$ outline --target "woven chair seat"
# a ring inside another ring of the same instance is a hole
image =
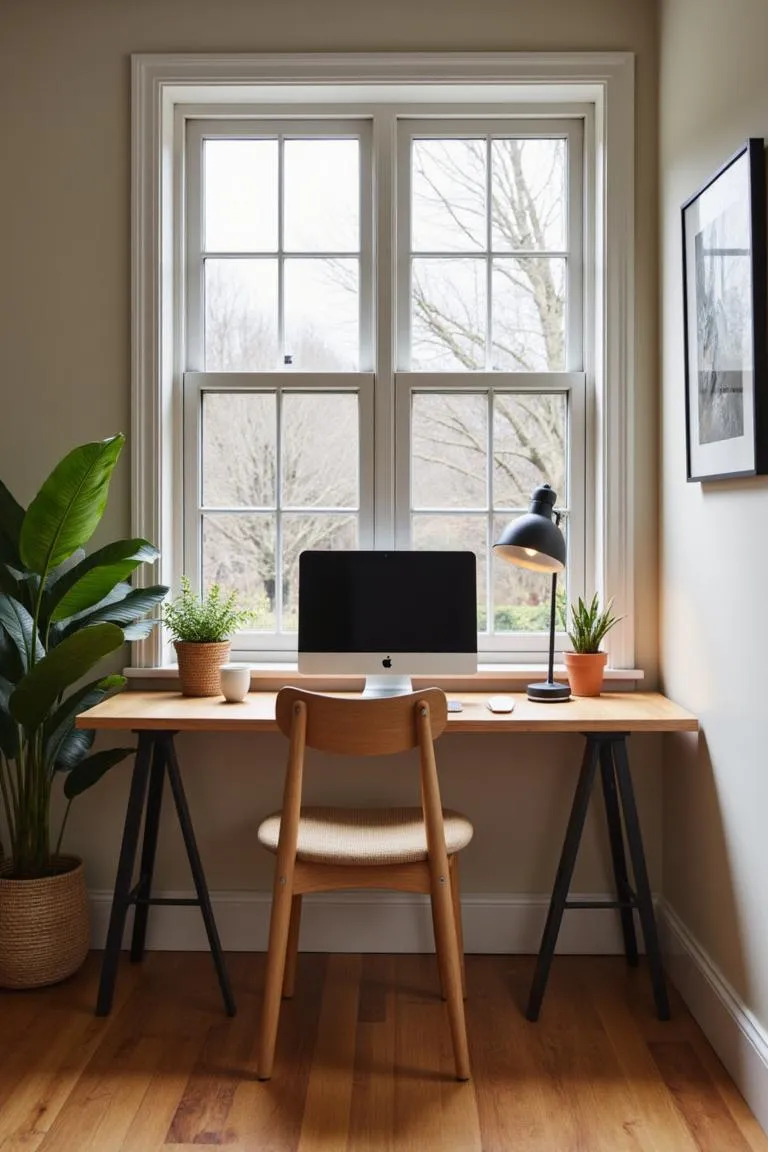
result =
[[[426,832],[421,809],[417,807],[379,808],[307,807],[301,809],[297,847],[297,859],[309,862],[348,865],[384,865],[423,861],[427,859]],[[447,854],[451,855],[464,848],[472,839],[473,827],[470,821],[457,812],[446,809],[443,813]],[[281,819],[279,811],[267,817],[259,826],[258,839],[261,845],[272,853],[277,853]]]

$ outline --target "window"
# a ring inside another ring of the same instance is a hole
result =
[[[490,549],[506,522],[527,510],[535,486],[549,482],[557,493],[568,549],[564,596],[581,594],[584,587],[585,486],[582,261],[582,122],[520,119],[407,120],[400,125],[397,201],[401,211],[398,237],[399,361],[411,372],[397,374],[398,433],[395,444],[406,446],[398,473],[397,542],[401,547],[469,548],[477,554],[479,649],[495,657],[541,649],[549,623],[549,578],[499,562]]]
[[[495,561],[490,548],[506,520],[525,511],[534,486],[548,481],[557,490],[569,547],[569,591],[583,592],[584,486],[582,336],[582,121],[503,119],[418,120],[388,112],[397,147],[393,195],[397,219],[390,262],[373,260],[376,209],[373,202],[373,120],[190,120],[187,130],[187,370],[185,374],[185,570],[199,583],[237,589],[258,614],[251,632],[237,641],[242,650],[290,652],[296,644],[298,555],[302,549],[369,546],[393,531],[397,547],[471,549],[478,559],[480,649],[498,656],[538,648],[548,627],[549,580]],[[372,464],[385,447],[375,424],[389,421],[394,410],[395,523],[378,522]],[[380,325],[374,300],[390,299],[395,288],[398,305],[389,335],[399,370],[390,388],[371,335]]]
[[[207,59],[134,58],[135,289],[134,394],[135,526],[163,546],[161,578],[177,585],[180,573],[238,588],[259,613],[255,627],[233,645],[243,656],[288,659],[296,644],[297,556],[304,547],[469,547],[479,558],[479,650],[489,661],[536,659],[546,646],[548,580],[495,562],[490,548],[503,523],[526,510],[533,486],[546,480],[556,488],[568,546],[568,596],[608,584],[627,620],[612,635],[612,663],[632,665],[631,464],[628,399],[631,393],[632,117],[631,57],[324,57]],[[135,654],[144,665],[163,659],[151,640]]]
[[[298,556],[306,548],[353,548],[372,545],[373,374],[359,372],[360,363],[371,361],[372,278],[370,127],[366,122],[258,120],[241,122],[191,121],[187,133],[188,194],[187,198],[188,364],[184,388],[185,438],[185,570],[196,583],[236,590],[257,615],[250,635],[238,641],[242,648],[282,652],[296,648]]]

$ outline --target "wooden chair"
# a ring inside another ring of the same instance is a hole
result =
[[[282,810],[264,820],[257,831],[260,844],[277,855],[258,1055],[258,1077],[266,1081],[272,1072],[281,998],[293,994],[303,893],[361,888],[381,888],[430,894],[436,947],[443,994],[446,998],[458,1080],[468,1080],[470,1073],[463,999],[463,961],[457,853],[473,838],[472,824],[457,812],[442,811],[433,742],[447,727],[446,695],[437,688],[381,700],[331,697],[287,687],[278,692],[276,708],[277,724],[290,741]],[[420,748],[421,807],[348,809],[335,807],[301,808],[305,747],[333,753],[367,756],[391,754]]]

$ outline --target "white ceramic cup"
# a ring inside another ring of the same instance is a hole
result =
[[[249,692],[251,668],[249,664],[243,663],[228,663],[220,666],[221,690],[227,701],[232,702],[242,701]]]

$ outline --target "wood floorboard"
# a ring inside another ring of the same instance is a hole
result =
[[[621,958],[557,957],[539,1021],[531,1025],[522,1014],[533,965],[531,957],[468,956],[466,1015],[473,1077],[467,1084],[456,1082],[450,1033],[434,956],[300,955],[294,999],[283,1002],[273,1078],[266,1084],[256,1079],[255,1047],[264,975],[264,956],[237,953],[227,959],[239,1013],[231,1021],[224,1014],[209,955],[153,953],[140,966],[121,959],[114,1010],[106,1020],[93,1016],[101,957],[93,954],[79,974],[58,987],[25,993],[0,992],[0,1152],[185,1152],[216,1147],[243,1152],[768,1152],[768,1140],[675,990],[671,989],[673,1019],[667,1024],[656,1021],[645,969],[629,970]]]
[[[308,1084],[314,1058],[328,957],[320,954],[306,954],[299,957],[295,993],[293,998],[282,1003],[273,1076],[269,1082],[259,1082],[256,1076],[255,1051],[256,1031],[252,1038],[251,1054],[236,1091],[229,1117],[229,1128],[246,1147],[261,1152],[295,1152],[299,1145]],[[250,958],[250,971],[258,978],[255,990],[259,996],[263,986],[264,956]],[[240,989],[235,982],[235,995],[239,997]]]
[[[395,1152],[394,1137],[395,1117],[395,1010],[396,958],[383,955],[367,955],[362,957],[352,1101],[347,1146],[357,1152]]]
[[[343,1149],[347,1146],[354,1078],[355,1041],[361,961],[361,957],[354,955],[329,956],[328,961],[314,1055],[308,1081],[298,1148],[298,1152],[312,1152],[319,1148]]]
[[[699,1059],[694,1048],[688,1041],[653,1041],[649,1047],[653,1058],[679,1110],[699,1147],[715,1149],[719,1152],[749,1152],[749,1147],[722,1098]]]
[[[442,1077],[441,1050],[444,1039],[450,1044],[447,1011],[439,992],[439,980],[436,959],[433,955],[406,955],[397,957],[395,999],[395,1047],[394,1130],[398,1152],[419,1152],[423,1148],[445,1148],[440,1089]]]

